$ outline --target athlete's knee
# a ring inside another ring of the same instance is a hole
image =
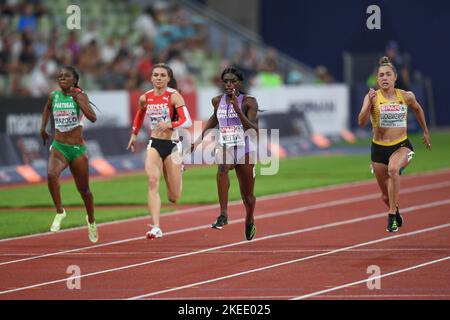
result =
[[[172,203],[176,203],[180,197],[181,195],[181,193],[177,191],[176,192],[172,191],[171,190],[168,194],[168,200]]]
[[[399,176],[400,167],[396,165],[389,165],[388,170],[388,174],[390,177],[394,177]]]
[[[159,177],[156,175],[149,175],[148,178],[148,184],[150,189],[159,189]]]
[[[78,191],[82,197],[87,197],[92,195],[92,194],[89,187],[82,187],[78,188]]]
[[[49,183],[54,183],[58,181],[59,175],[54,172],[48,172],[47,174],[47,178]]]
[[[229,170],[227,165],[219,165],[218,168],[217,175],[219,178],[223,178],[227,176]]]
[[[242,199],[245,205],[249,205],[251,206],[255,205],[256,201],[256,199],[254,195],[252,194],[245,194],[247,195],[242,195]]]

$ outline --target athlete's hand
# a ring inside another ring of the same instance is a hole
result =
[[[368,94],[369,97],[372,104],[373,99],[376,97],[376,91],[372,88],[370,88]]]
[[[45,129],[41,129],[40,131],[41,137],[43,141],[43,145],[46,145],[46,141],[50,138],[51,135],[47,133]]]
[[[79,94],[83,93],[82,89],[77,87],[72,86],[70,89],[70,92],[69,90],[68,95],[72,96],[75,99]]]
[[[423,135],[423,142],[425,145],[427,149],[431,151],[431,138],[428,132],[425,132]]]
[[[236,93],[236,89],[233,89],[232,93],[230,94],[231,102],[233,106],[234,111],[237,113],[241,112],[240,111],[239,105]]]
[[[130,151],[134,153],[135,149],[136,134],[132,134],[129,141],[127,148],[127,150],[132,150]]]

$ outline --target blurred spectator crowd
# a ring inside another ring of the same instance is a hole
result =
[[[288,74],[281,74],[278,69],[278,55],[274,49],[268,49],[263,54],[255,47],[247,43],[231,56],[223,56],[219,50],[208,45],[208,35],[207,20],[201,16],[190,14],[182,6],[167,1],[117,0],[76,1],[62,0],[55,1],[47,0],[0,0],[0,95],[16,95],[45,96],[55,88],[57,75],[62,65],[73,65],[80,71],[80,86],[87,90],[119,90],[148,89],[148,81],[151,68],[155,63],[166,62],[171,66],[178,81],[187,79],[199,86],[220,85],[220,73],[227,65],[234,64],[242,68],[246,76],[246,86],[274,87],[284,84],[298,85],[305,82],[301,70],[292,69]],[[68,30],[66,21],[70,14],[66,12],[68,6],[74,3],[81,7],[81,29]],[[316,68],[316,83],[333,83],[333,79],[324,66]]]

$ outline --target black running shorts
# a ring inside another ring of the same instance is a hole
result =
[[[372,141],[371,150],[371,158],[372,162],[381,163],[388,165],[390,156],[401,147],[405,147],[411,150],[412,151],[414,151],[413,147],[408,138],[405,139],[397,144],[390,146],[386,146],[380,145]]]
[[[154,138],[152,137],[149,142],[147,149],[153,148],[157,150],[159,154],[163,161],[164,161],[167,156],[174,152],[181,152],[181,143],[177,141],[171,140],[166,140]]]

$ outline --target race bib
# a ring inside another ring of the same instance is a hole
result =
[[[168,108],[163,108],[161,109],[156,109],[149,111],[150,123],[152,131],[160,122],[168,123],[171,123],[170,113]]]
[[[74,128],[80,125],[79,119],[76,110],[70,109],[66,109],[64,110],[60,110],[54,111],[54,114],[55,126],[58,130],[63,132],[72,130]]]
[[[395,104],[390,104],[386,105],[380,105],[380,127],[387,128],[405,128],[407,124],[407,106],[403,105]]]
[[[225,127],[220,127],[220,142],[222,145],[231,146],[241,146],[245,145],[244,136],[244,131],[242,126],[223,126]]]

